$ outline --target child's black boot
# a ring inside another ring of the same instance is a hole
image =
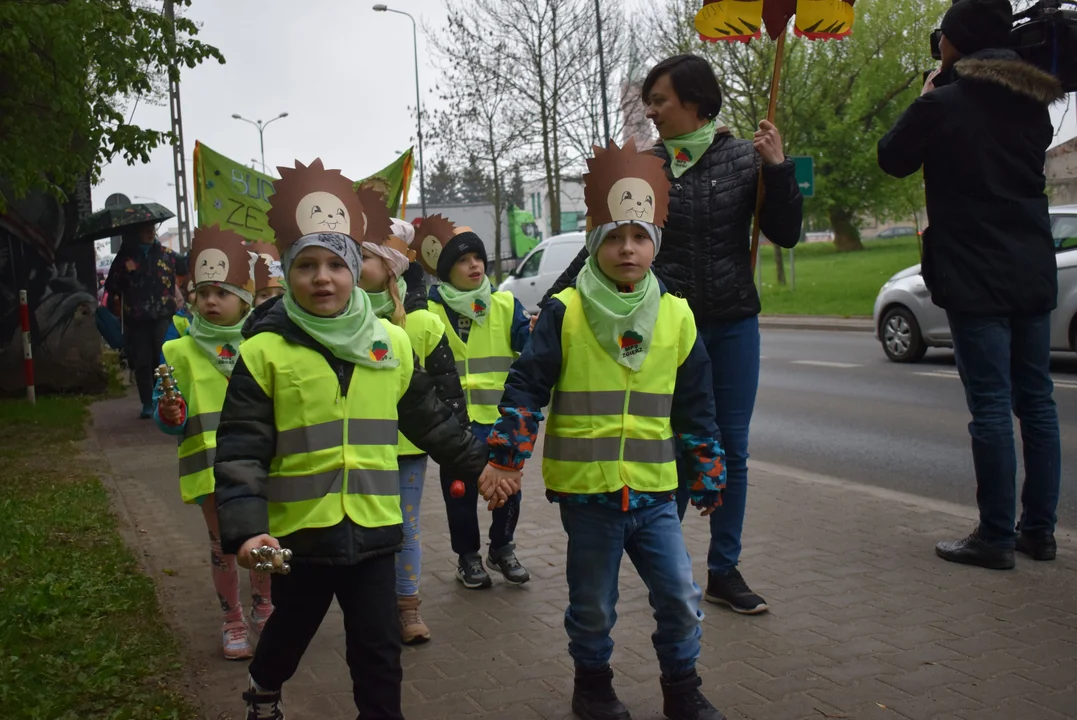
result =
[[[661,685],[664,699],[663,710],[666,717],[670,720],[726,720],[724,715],[708,701],[699,689],[703,681],[693,669],[690,673],[673,679],[661,678]]]
[[[583,720],[630,720],[631,716],[626,708],[617,697],[612,684],[613,670],[607,665],[599,669],[586,669],[577,666],[575,670],[574,687],[572,699],[572,711]]]

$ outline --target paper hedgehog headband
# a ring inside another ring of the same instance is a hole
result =
[[[393,230],[392,218],[385,203],[385,194],[368,183],[364,182],[355,189],[355,193],[363,209],[366,227],[362,238],[352,236],[360,242],[366,242],[381,243],[392,234]]]
[[[257,255],[247,249],[244,238],[233,232],[214,225],[196,229],[193,236],[191,254],[191,276],[196,287],[207,283],[222,286],[236,294],[250,304],[255,285],[254,268]]]
[[[451,221],[438,214],[424,218],[419,227],[415,229],[415,236],[410,248],[415,251],[419,261],[426,271],[432,275],[438,275],[438,263],[445,247],[456,237],[465,233],[474,234],[471,228],[464,226],[458,227]]]
[[[640,222],[662,227],[667,219],[670,184],[663,167],[663,161],[652,153],[638,153],[634,138],[630,138],[621,149],[612,140],[606,149],[594,145],[594,157],[587,160],[588,171],[584,176],[584,198],[587,210],[587,231],[610,222]]]
[[[341,174],[339,170],[326,170],[320,158],[306,166],[296,160],[294,168],[277,167],[281,177],[273,183],[274,193],[269,200],[271,207],[267,214],[267,220],[276,237],[278,251],[283,257],[296,241],[303,236],[320,233],[338,233],[346,235],[357,241],[362,241],[367,227],[363,205],[353,189],[353,182]]]
[[[265,289],[283,287],[280,282],[282,275],[279,253],[275,245],[271,243],[258,242],[248,244],[248,250],[258,255],[254,271],[255,285],[255,293]]]

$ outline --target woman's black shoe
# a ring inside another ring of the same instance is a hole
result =
[[[1015,568],[1014,555],[1013,549],[996,547],[988,544],[978,535],[978,531],[975,531],[965,539],[951,542],[941,542],[936,545],[936,553],[940,558],[952,562],[973,565],[989,569],[1004,570]]]
[[[1016,550],[1038,561],[1050,561],[1055,560],[1057,551],[1057,544],[1053,533],[1046,533],[1032,534],[1020,533],[1016,541]]]

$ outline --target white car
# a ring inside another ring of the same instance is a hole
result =
[[[576,232],[554,236],[538,244],[500,285],[499,290],[511,292],[530,313],[538,312],[538,305],[543,296],[585,245],[585,233]]]
[[[934,305],[922,277],[919,264],[896,273],[884,284],[877,297],[873,313],[876,338],[880,341],[887,357],[894,362],[911,363],[920,361],[930,347],[952,347],[952,339],[945,311]],[[1077,352],[1077,205],[1050,208],[1058,272],[1058,305],[1051,317],[1051,345],[1053,350]]]

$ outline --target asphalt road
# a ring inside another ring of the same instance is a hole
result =
[[[760,388],[752,424],[750,449],[753,459],[935,499],[974,506],[975,484],[967,426],[969,415],[951,351],[932,350],[920,364],[900,365],[888,361],[871,333],[763,330]],[[1061,499],[1058,512],[1060,525],[1077,528],[1077,354],[1055,354],[1052,365],[1061,430],[1063,459]],[[1019,483],[1024,475],[1019,467]]]

